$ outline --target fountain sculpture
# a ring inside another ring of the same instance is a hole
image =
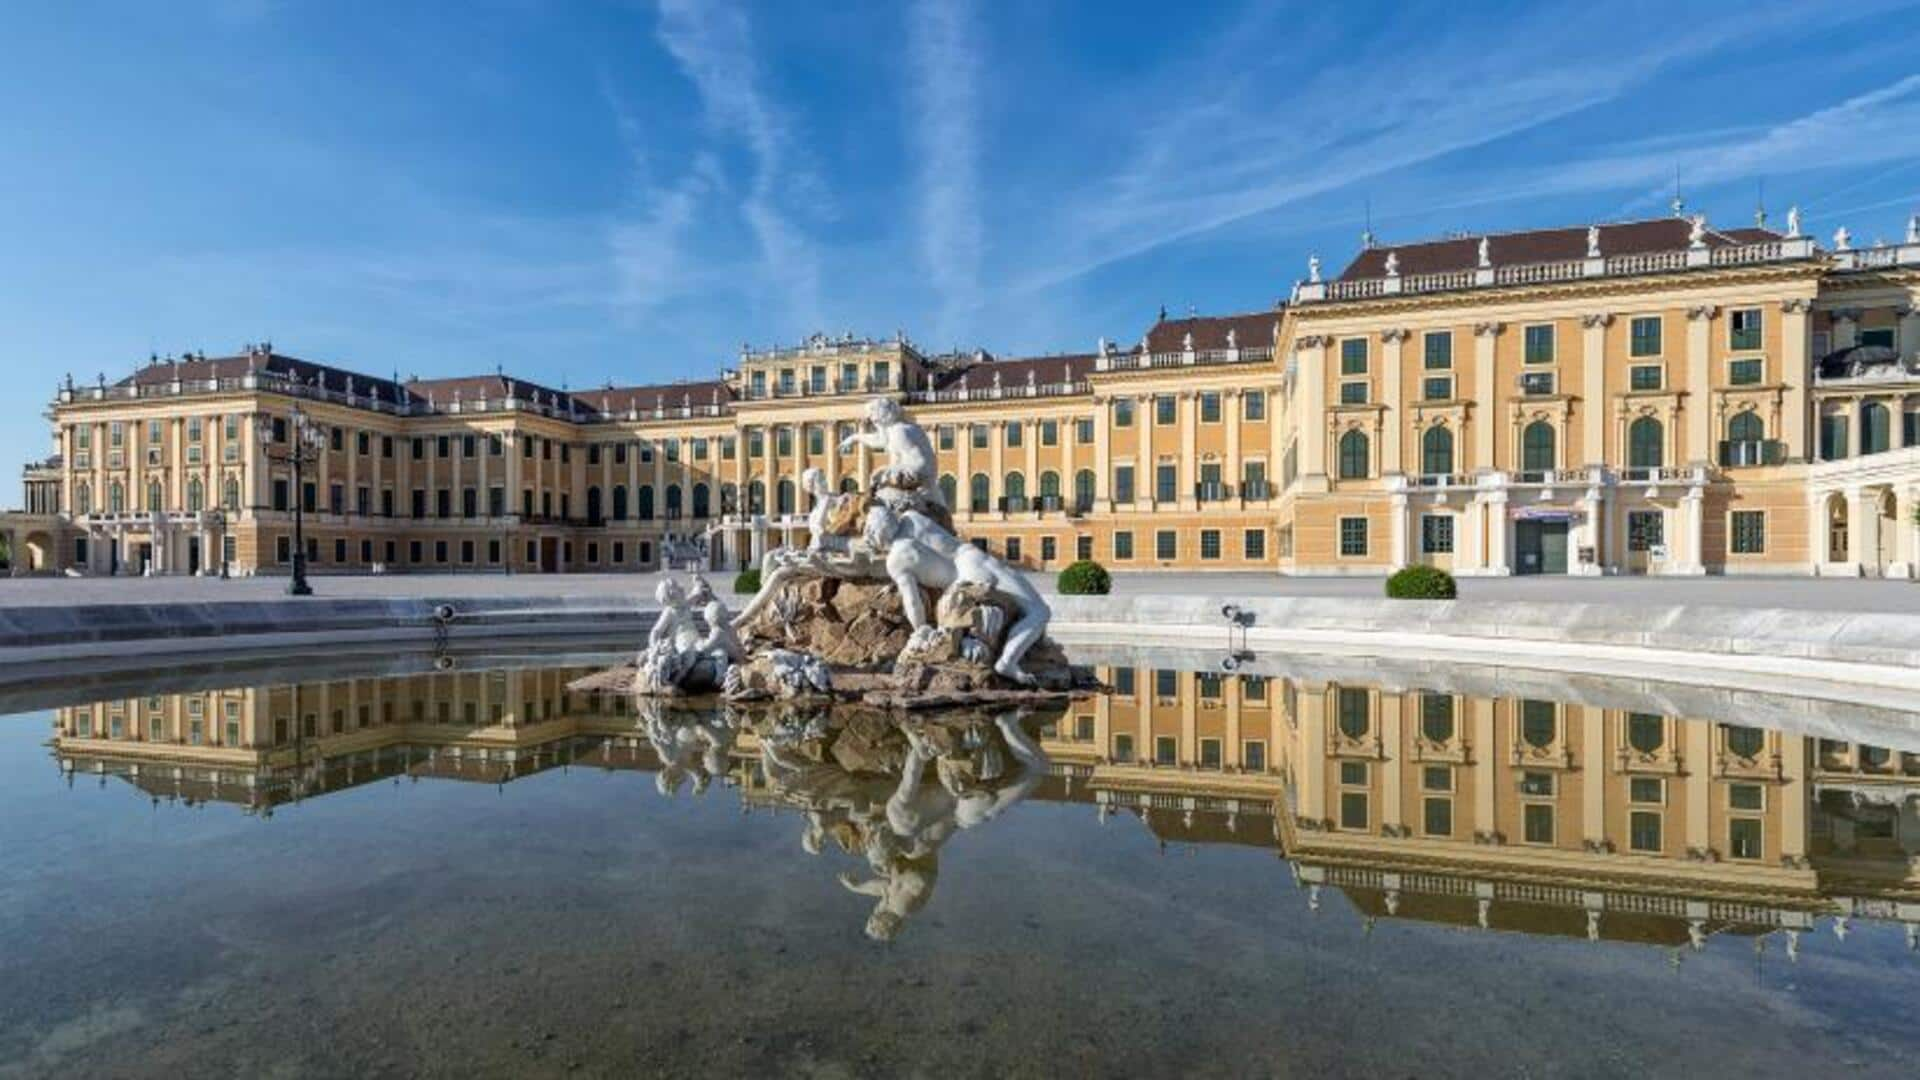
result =
[[[874,704],[909,707],[1055,696],[1074,689],[1074,675],[1060,649],[1045,635],[1052,609],[1024,575],[983,548],[958,539],[935,476],[934,449],[924,430],[904,417],[896,400],[878,397],[867,404],[865,429],[842,442],[843,453],[861,445],[886,457],[863,492],[835,492],[823,471],[809,468],[801,479],[813,502],[806,545],[771,549],[761,562],[761,588],[734,618],[698,578],[690,594],[670,578],[657,587],[662,612],[633,668],[586,679],[582,688],[609,689],[625,679],[636,694],[721,694],[730,699],[862,698]]]

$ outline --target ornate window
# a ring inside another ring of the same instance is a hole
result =
[[[628,516],[628,490],[625,485],[616,485],[612,490],[612,515],[615,520],[624,521]]]
[[[1448,428],[1441,426],[1428,427],[1422,438],[1422,474],[1429,476],[1444,476],[1454,473],[1454,436]]]
[[[187,512],[192,513],[200,513],[204,508],[204,489],[202,481],[197,476],[189,479],[187,487]]]
[[[1635,752],[1644,756],[1654,755],[1662,749],[1666,740],[1666,726],[1664,718],[1655,714],[1639,713],[1629,713],[1627,719],[1627,744]]]
[[[957,509],[957,481],[954,475],[949,473],[941,475],[938,481],[943,500],[949,509]]]
[[[1523,700],[1520,704],[1521,719],[1520,726],[1521,739],[1527,747],[1537,750],[1545,750],[1552,746],[1557,734],[1556,708],[1552,702],[1535,700]]]
[[[1455,709],[1455,699],[1449,695],[1424,692],[1421,696],[1421,713],[1420,730],[1422,738],[1429,743],[1443,746],[1452,740],[1456,732]]]
[[[654,490],[651,485],[642,485],[638,490],[638,516],[640,520],[646,521],[654,519],[655,507]]]
[[[1340,734],[1349,740],[1358,741],[1366,738],[1371,730],[1368,690],[1342,687],[1337,691],[1337,727]]]
[[[977,513],[983,513],[988,511],[990,502],[990,482],[986,473],[974,473],[970,479],[970,511]]]
[[[1860,407],[1860,437],[1862,454],[1871,454],[1885,452],[1891,448],[1891,412],[1882,402],[1868,401]]]
[[[1656,469],[1662,467],[1664,460],[1664,427],[1660,420],[1651,416],[1643,416],[1636,419],[1629,425],[1628,434],[1629,447],[1628,467],[1635,469]]]
[[[1365,433],[1357,429],[1350,429],[1341,436],[1338,443],[1338,474],[1340,479],[1366,479],[1370,472],[1370,439]]]
[[[665,490],[665,514],[668,519],[679,519],[682,515],[683,505],[682,488],[677,484],[669,484]]]
[[[1076,472],[1074,480],[1074,494],[1076,509],[1084,512],[1091,509],[1095,496],[1096,477],[1092,470],[1083,469]]]
[[[781,516],[795,513],[796,490],[792,479],[782,478],[776,486],[776,513]],[[673,499],[669,507],[670,516],[677,515],[677,499]],[[670,497],[676,494],[676,489],[669,488]]]
[[[1544,420],[1537,420],[1524,427],[1522,434],[1522,470],[1526,472],[1550,472],[1556,468],[1556,436],[1552,425]]]

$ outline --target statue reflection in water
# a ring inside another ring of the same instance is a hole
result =
[[[710,711],[677,710],[669,708],[664,700],[636,695],[635,701],[641,725],[662,765],[654,780],[661,795],[674,796],[691,780],[694,795],[703,794],[716,777],[724,777],[729,769],[730,755],[737,738],[737,730],[726,715]]]
[[[890,942],[930,898],[938,877],[940,849],[959,831],[984,825],[1030,794],[1047,775],[1051,763],[1026,727],[1027,713],[1013,709],[988,718],[978,714],[897,720],[871,715],[787,714],[767,725],[761,737],[761,765],[770,787],[781,799],[806,814],[800,845],[810,854],[819,855],[830,837],[846,852],[864,857],[867,872],[838,875],[844,888],[875,900],[865,927],[868,937]]]

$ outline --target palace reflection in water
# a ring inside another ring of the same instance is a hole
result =
[[[119,778],[163,802],[234,805],[267,819],[277,807],[380,780],[438,778],[498,784],[561,766],[650,772],[662,794],[707,792],[716,780],[751,810],[799,811],[799,848],[866,860],[839,876],[849,889],[874,898],[868,933],[888,938],[932,897],[940,846],[967,828],[988,824],[1020,800],[1087,804],[1102,818],[1138,821],[1164,845],[1221,844],[1269,849],[1284,856],[1310,910],[1323,910],[1333,889],[1362,916],[1674,946],[1699,945],[1710,935],[1777,936],[1792,955],[1802,932],[1823,924],[1844,939],[1853,919],[1900,921],[1912,948],[1920,937],[1920,753],[1728,722],[1727,714],[1690,717],[1578,702],[1362,685],[1328,679],[1099,665],[1110,692],[1027,717],[982,713],[935,735],[844,715],[640,708],[625,696],[570,693],[565,686],[587,668],[456,672],[141,697],[57,709],[52,751],[68,777]]]

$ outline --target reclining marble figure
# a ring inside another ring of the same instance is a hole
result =
[[[941,634],[959,634],[958,655],[973,662],[988,662],[1003,677],[1028,687],[1039,681],[1020,666],[1028,651],[1042,640],[1051,616],[1050,607],[1022,573],[978,547],[963,543],[953,532],[950,511],[936,482],[933,444],[921,427],[905,419],[897,400],[876,397],[866,405],[867,429],[840,442],[843,454],[860,445],[887,455],[885,465],[874,471],[866,498],[833,492],[823,471],[807,469],[802,483],[814,500],[808,519],[810,538],[805,549],[778,548],[763,557],[761,588],[733,623],[744,629],[775,597],[776,592],[797,576],[814,575],[857,581],[892,580],[915,636],[901,656],[909,659],[936,643],[957,644]],[[944,627],[931,618],[923,588],[941,594],[942,606],[984,613],[972,628]],[[1001,607],[979,604],[984,598],[1014,609],[1013,624],[1000,634]]]

